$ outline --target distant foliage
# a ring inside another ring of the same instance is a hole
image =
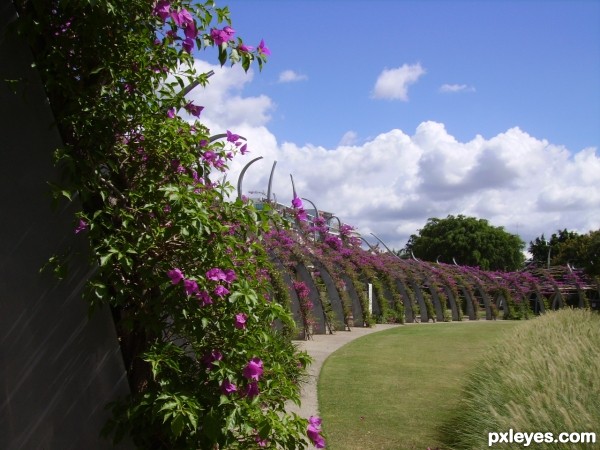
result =
[[[600,276],[600,229],[581,235],[575,232],[564,229],[553,233],[549,240],[543,234],[530,242],[528,250],[532,255],[533,262],[539,266],[547,266],[549,262],[551,266],[570,264],[573,267],[584,269],[587,274],[593,276]]]
[[[492,270],[513,271],[521,268],[524,262],[522,251],[525,244],[518,236],[507,232],[501,227],[496,227],[489,224],[487,220],[460,215],[456,216],[450,215],[446,219],[430,218],[417,235],[412,234],[402,253],[409,255],[413,254],[420,259],[433,262],[437,261],[449,263],[456,261],[459,265],[475,266],[485,270]]]

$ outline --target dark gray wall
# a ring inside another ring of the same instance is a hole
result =
[[[128,393],[124,367],[111,315],[107,308],[98,311],[88,321],[88,309],[81,297],[82,288],[91,271],[86,258],[87,243],[85,235],[75,235],[73,213],[78,205],[64,205],[53,211],[47,182],[57,178],[51,162],[51,152],[61,144],[37,72],[31,68],[32,58],[28,47],[6,31],[15,14],[11,0],[0,0],[0,338],[0,449],[95,449],[110,448],[109,444],[98,437],[107,416],[104,406],[119,395]],[[40,274],[39,270],[51,255],[65,252],[70,247],[79,254],[71,261],[71,269],[64,281],[58,282],[51,274]],[[7,78],[24,78],[17,86],[16,95],[3,81]]]

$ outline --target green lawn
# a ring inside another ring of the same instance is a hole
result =
[[[520,326],[521,322],[509,321],[479,321],[409,325],[365,336],[354,341],[338,350],[327,359],[320,374],[318,388],[320,410],[328,449],[337,450],[365,449],[424,450],[442,446],[439,426],[449,421],[458,404],[466,374],[486,353],[504,332]],[[508,347],[511,333],[506,333]]]

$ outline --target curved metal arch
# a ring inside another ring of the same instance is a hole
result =
[[[241,172],[239,177],[238,180],[237,188],[238,196],[237,198],[241,200],[242,196],[242,185],[244,176],[246,172],[250,165],[251,165],[255,162],[263,158],[262,156],[255,158],[245,165]]]
[[[290,176],[293,192],[293,197],[296,198],[297,196],[296,190],[295,187],[294,180],[292,174],[290,174]]]
[[[310,203],[313,207],[315,211],[315,217],[317,218],[321,217],[319,215],[319,212],[315,204],[310,200],[306,198],[302,197],[301,199],[306,201]]]
[[[194,89],[201,84],[200,80],[198,79],[197,79],[181,90],[177,95],[183,98],[187,95]],[[214,75],[215,73],[212,69],[208,72],[204,73],[205,78],[207,79]]]
[[[360,238],[363,242],[367,244],[367,245],[371,251],[375,251],[375,249],[366,239],[361,236],[360,237]]]
[[[422,262],[420,260],[416,258],[413,251],[411,249],[411,253],[410,251],[412,259],[418,262]]]
[[[387,249],[389,253],[395,256],[396,258],[401,259],[399,256],[389,249],[385,243],[378,237],[373,233],[369,233],[374,237]]]
[[[327,223],[329,227],[330,225],[331,220],[335,218],[338,222],[338,230],[340,230],[342,225],[341,221],[338,216],[333,215],[328,219]]]
[[[277,164],[277,161],[275,160],[272,166],[272,168],[270,174],[268,185],[267,196],[267,200],[270,204],[271,201],[272,185],[275,168]]]

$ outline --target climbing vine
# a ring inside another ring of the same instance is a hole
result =
[[[258,238],[272,219],[243,201],[226,201],[232,186],[211,181],[211,172],[226,172],[229,160],[246,154],[249,145],[231,130],[209,130],[200,120],[204,106],[190,101],[186,94],[207,84],[212,73],[197,73],[192,52],[212,49],[221,64],[241,64],[246,71],[254,64],[261,68],[271,53],[263,40],[252,48],[238,37],[230,21],[228,8],[218,8],[212,2],[124,0],[98,1],[18,0],[19,27],[29,41],[64,143],[54,156],[63,174],[63,184],[55,187],[57,194],[82,205],[72,227],[79,239],[88,239],[96,271],[88,286],[86,297],[92,308],[111,307],[117,328],[132,395],[112,403],[112,418],[104,430],[116,442],[127,434],[139,448],[174,449],[217,448],[300,448],[320,437],[308,421],[285,411],[286,401],[299,401],[299,384],[310,358],[297,350],[282,330],[293,328],[293,321],[279,286],[269,285],[269,258]]]

